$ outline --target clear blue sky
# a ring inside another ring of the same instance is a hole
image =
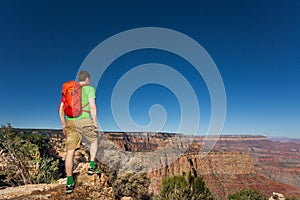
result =
[[[227,115],[223,133],[241,133],[262,134],[268,136],[279,136],[300,137],[300,14],[300,2],[296,0],[216,1],[86,1],[82,3],[71,1],[29,1],[1,0],[0,5],[0,47],[1,85],[0,124],[11,123],[14,127],[43,128],[61,128],[57,110],[62,83],[74,78],[83,60],[94,47],[109,37],[123,31],[134,28],[151,26],[169,28],[186,34],[202,45],[214,60],[223,78],[227,97]],[[164,63],[178,70],[190,80],[202,104],[200,105],[204,123],[208,123],[210,110],[209,97],[203,82],[193,76],[192,71],[180,69],[179,65],[189,65],[175,56],[161,51],[150,50],[146,52],[141,50],[122,57],[114,62],[107,72],[109,79],[103,81],[102,88],[97,88],[97,100],[99,111],[99,120],[104,130],[115,130],[109,99],[113,84],[124,70],[121,66],[126,66],[127,70],[135,65],[150,62]],[[143,125],[149,120],[147,113],[149,106],[156,103],[164,104],[168,117],[164,131],[172,132],[177,128],[180,118],[178,103],[170,91],[157,85],[147,85],[134,93],[130,105],[131,113],[136,122]],[[202,125],[199,130],[205,130],[206,125]]]

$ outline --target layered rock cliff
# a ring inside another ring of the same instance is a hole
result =
[[[300,146],[277,147],[263,136],[231,136],[213,137],[208,139],[203,137],[194,137],[181,135],[167,134],[152,134],[146,133],[140,134],[136,133],[132,134],[124,133],[104,133],[100,146],[102,149],[100,154],[103,162],[107,162],[108,165],[121,171],[133,171],[137,172],[146,171],[151,179],[151,185],[148,191],[154,194],[158,192],[159,186],[163,177],[170,176],[184,172],[189,171],[195,174],[203,176],[207,184],[217,199],[225,199],[228,194],[233,193],[242,188],[258,189],[269,197],[274,191],[280,192],[288,196],[293,195],[300,196],[300,190],[298,186],[298,169],[294,168],[279,169],[275,163],[265,162],[264,157],[267,155],[273,159],[277,159],[278,155],[284,155],[288,157],[280,157],[286,161],[290,160],[289,166],[296,166],[299,161],[299,157],[296,149]],[[269,168],[274,168],[282,171],[284,175],[280,178],[274,178],[277,172],[271,170],[268,171]],[[216,143],[212,151],[206,152],[206,144]]]
[[[216,152],[212,152],[206,155],[193,155],[189,154],[183,155],[171,163],[169,163],[163,168],[159,168],[149,172],[149,176],[152,182],[151,189],[149,190],[155,194],[159,191],[159,186],[161,182],[163,177],[173,176],[185,173],[190,172],[196,176],[202,176],[204,179],[208,187],[213,193],[216,199],[224,199],[227,195],[229,193],[229,189],[238,190],[238,187],[232,188],[232,185],[226,184],[229,182],[239,177],[255,174],[253,162],[252,158],[246,154],[236,152],[224,153]],[[226,181],[221,184],[219,179],[222,177],[226,177],[225,179]]]
[[[273,141],[266,139],[249,141],[242,140],[238,141],[229,140],[225,141],[218,141],[213,149],[215,150],[228,152],[235,151],[243,152],[249,154],[254,160],[255,170],[260,174],[266,177],[282,183],[288,184],[296,188],[300,188],[300,146],[298,143],[286,142]]]

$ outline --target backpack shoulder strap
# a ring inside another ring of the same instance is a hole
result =
[[[82,106],[82,112],[85,112],[90,113],[90,111],[86,110],[83,109],[89,105],[89,102],[86,103],[86,104]],[[81,87],[88,86],[90,85],[88,84],[85,84],[81,85]]]

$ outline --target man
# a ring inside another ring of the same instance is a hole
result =
[[[66,193],[69,194],[73,192],[75,184],[73,178],[73,165],[74,153],[76,149],[80,148],[80,144],[83,135],[91,144],[90,149],[90,166],[88,170],[88,175],[99,174],[100,172],[95,163],[95,157],[97,152],[98,140],[98,134],[97,111],[95,101],[95,92],[94,88],[90,85],[90,81],[91,75],[86,71],[84,70],[79,72],[78,77],[77,77],[82,87],[82,104],[84,112],[80,116],[73,118],[65,116],[63,102],[60,103],[59,109],[59,113],[63,131],[65,135],[66,139],[66,147],[67,151],[65,161],[65,166],[67,177]]]

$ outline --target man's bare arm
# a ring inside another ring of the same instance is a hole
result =
[[[97,109],[95,101],[95,98],[91,98],[90,100],[89,98],[90,112],[91,116],[93,120],[95,128],[98,129],[97,114]]]
[[[64,109],[63,108],[64,105],[61,101],[59,109],[59,114],[62,126],[63,132],[65,135],[65,128],[66,124],[65,117]]]

